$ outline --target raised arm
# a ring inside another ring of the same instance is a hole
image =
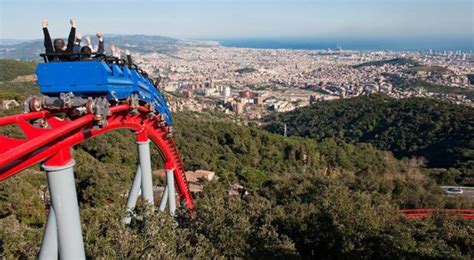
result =
[[[81,47],[82,33],[78,32],[76,32],[76,35],[74,43],[73,53],[80,53]]]
[[[52,42],[48,29],[48,21],[45,17],[45,19],[43,19],[42,23],[44,38],[44,45],[46,53],[54,53],[53,45]]]
[[[73,53],[75,39],[76,29],[76,22],[74,18],[73,18],[71,19],[70,20],[71,28],[70,33],[68,39],[67,47],[66,49],[66,53]]]
[[[130,53],[128,49],[126,50],[125,51],[125,52],[127,60],[127,65],[130,69],[132,67],[133,63],[133,61]]]
[[[100,54],[105,54],[104,41],[104,40],[103,36],[101,32],[97,32],[96,35],[99,41],[97,53]]]
[[[88,36],[85,36],[85,40],[86,46],[88,46],[91,50],[95,50],[94,49],[92,45],[90,36],[86,35]]]

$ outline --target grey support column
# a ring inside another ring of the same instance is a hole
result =
[[[171,216],[175,216],[174,215],[176,208],[176,195],[175,191],[174,174],[174,170],[172,169],[167,169],[166,172],[167,182],[168,194],[169,208],[169,212]]]
[[[168,186],[166,185],[161,197],[160,205],[159,210],[163,212],[165,210],[168,200]]]
[[[84,245],[82,236],[82,232],[79,211],[73,168],[75,161],[71,160],[66,166],[53,167],[43,165],[43,169],[47,172],[47,176],[51,200],[51,204],[55,214],[58,238],[59,252],[60,259],[85,259]]]
[[[153,205],[154,199],[153,192],[152,175],[151,164],[150,153],[149,140],[143,142],[137,142],[138,146],[139,159],[139,163],[141,170],[141,186],[142,194],[144,201]]]
[[[140,192],[140,190],[142,179],[141,169],[140,165],[138,165],[134,179],[131,189],[129,193],[127,204],[127,215],[124,220],[124,223],[129,224],[131,220],[131,215],[136,205],[137,200]]]
[[[58,254],[59,252],[58,247],[58,243],[57,224],[55,215],[53,207],[51,206],[48,213],[48,217],[41,245],[39,256],[38,258],[41,260],[45,259],[58,259]]]

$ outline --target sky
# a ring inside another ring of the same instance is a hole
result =
[[[49,20],[49,27],[53,36],[66,36],[69,28],[68,20],[71,16],[77,19],[77,29],[87,35],[98,31],[117,34],[136,34],[159,35],[183,39],[225,39],[248,38],[307,38],[318,37],[322,38],[343,37],[375,38],[380,37],[472,37],[474,24],[474,0],[213,0],[127,0],[0,0],[0,39],[36,39],[42,37],[41,20],[46,16]]]

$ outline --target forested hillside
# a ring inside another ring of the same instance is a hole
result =
[[[205,184],[203,192],[196,196],[196,213],[192,219],[183,206],[175,220],[167,214],[147,211],[139,204],[137,215],[129,226],[123,224],[124,208],[137,163],[134,134],[126,130],[116,131],[87,141],[75,147],[75,174],[87,258],[122,259],[159,258],[336,258],[474,258],[474,222],[440,215],[425,220],[406,220],[398,211],[402,208],[473,208],[473,202],[464,198],[445,196],[434,180],[422,172],[419,159],[395,159],[391,153],[375,149],[372,144],[355,142],[366,132],[370,134],[380,120],[375,115],[371,120],[353,121],[361,132],[360,136],[338,125],[332,125],[341,135],[335,135],[329,127],[325,128],[326,134],[317,139],[294,136],[288,138],[256,128],[237,125],[220,113],[200,113],[182,112],[173,115],[174,136],[188,170],[201,169],[215,171],[219,179]],[[37,165],[0,183],[0,254],[7,259],[35,258],[38,254],[47,215],[44,198],[48,196],[46,177]],[[450,111],[440,115],[440,129],[449,128],[456,138],[468,138],[469,135],[454,135],[467,126],[465,110],[439,102],[437,106],[440,111]],[[15,82],[7,81],[0,85],[0,93],[22,101],[29,95],[38,91],[34,82]],[[392,104],[393,100],[383,97],[371,97],[356,101],[361,110],[371,111],[369,104]],[[163,169],[163,162],[157,149],[152,147],[152,169]],[[241,184],[249,195],[230,196],[229,189],[231,184]],[[0,126],[0,134],[19,136],[18,128]],[[0,116],[21,113],[21,107],[5,111],[0,110]],[[406,127],[402,120],[411,119],[409,111],[399,120],[400,125]],[[402,143],[411,143],[407,129]],[[353,108],[347,106],[336,115],[342,115]],[[161,180],[155,177],[154,184],[161,185]],[[342,139],[348,133],[356,137]],[[443,135],[433,134],[432,141]],[[397,105],[393,105],[390,111],[397,111]],[[419,131],[426,128],[418,127],[410,130]],[[442,143],[448,145],[453,140],[449,139]],[[463,164],[454,164],[461,170]],[[338,103],[328,103],[329,108]]]
[[[36,67],[36,63],[32,62],[19,61],[11,60],[6,60],[0,59],[0,100],[14,99],[18,101],[23,102],[27,97],[31,95],[38,94],[39,90],[36,84],[32,81],[15,81],[16,77],[22,76],[33,75]]]
[[[474,109],[469,107],[431,99],[419,98],[411,98],[398,100],[382,95],[373,95],[335,101],[318,103],[310,107],[298,109],[287,113],[272,115],[265,119],[266,123],[265,129],[275,133],[283,133],[284,124],[286,123],[289,135],[309,137],[319,141],[329,138],[337,138],[351,143],[364,142],[370,143],[380,149],[392,151],[396,157],[424,157],[428,168],[442,168],[447,170],[431,170],[431,173],[437,177],[441,183],[450,184],[457,183],[467,185],[474,185]]]
[[[352,66],[352,67],[357,69],[360,68],[371,66],[380,66],[388,64],[389,65],[403,65],[414,66],[418,66],[421,64],[420,63],[410,59],[402,58],[396,58],[388,60],[383,60],[367,62],[359,64]]]
[[[296,137],[286,138],[254,128],[242,127],[207,114],[181,113],[175,115],[175,137],[188,169],[202,168],[216,171],[220,181],[208,183],[196,200],[197,216],[191,220],[185,211],[180,213],[176,228],[168,215],[157,213],[147,215],[147,219],[134,219],[130,227],[121,223],[128,190],[132,181],[136,160],[133,134],[126,131],[118,131],[88,141],[77,147],[75,155],[77,161],[76,176],[87,255],[92,258],[184,257],[297,257],[416,257],[472,257],[474,227],[472,222],[440,216],[432,219],[408,221],[399,216],[399,208],[472,208],[472,201],[446,197],[434,182],[421,173],[416,160],[396,160],[389,153],[378,151],[368,144],[348,144],[336,139],[327,139],[317,144],[313,140]],[[47,188],[44,174],[36,167],[0,183],[0,226],[1,248],[7,258],[34,257],[38,251],[46,215],[41,197]],[[230,183],[240,183],[251,193],[244,197],[228,196]],[[154,169],[163,167],[157,149],[152,149]],[[10,133],[14,129],[2,129]]]
[[[11,80],[12,80],[19,76],[28,75],[34,74],[36,67],[37,64],[34,62],[30,62],[11,60],[0,59],[0,81]]]

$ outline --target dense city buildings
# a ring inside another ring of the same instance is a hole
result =
[[[227,112],[246,116],[255,119],[270,111],[285,112],[323,100],[346,98],[378,92],[399,98],[414,96],[428,96],[449,99],[472,106],[474,88],[467,75],[474,73],[473,54],[459,51],[453,52],[403,52],[381,51],[376,52],[315,50],[256,49],[222,47],[217,45],[203,47],[181,47],[173,55],[159,53],[135,54],[137,62],[154,77],[160,77],[160,88],[174,95],[170,100],[172,109],[177,110],[187,109],[196,110],[219,108]]]
[[[352,51],[344,50],[339,46],[334,50],[255,49],[247,48],[224,47],[215,42],[203,41],[180,41],[176,43],[150,43],[154,38],[131,37],[126,40],[112,38],[111,42],[117,44],[122,48],[131,50],[135,61],[154,79],[158,79],[159,87],[165,94],[172,111],[186,110],[197,111],[218,109],[229,114],[249,119],[259,119],[265,114],[273,111],[284,112],[325,100],[347,98],[374,93],[384,93],[392,97],[401,98],[417,96],[443,99],[470,106],[474,106],[474,56],[472,52],[458,51],[362,51]],[[1,109],[7,109],[17,104],[3,103]],[[138,42],[147,48],[134,48]]]

